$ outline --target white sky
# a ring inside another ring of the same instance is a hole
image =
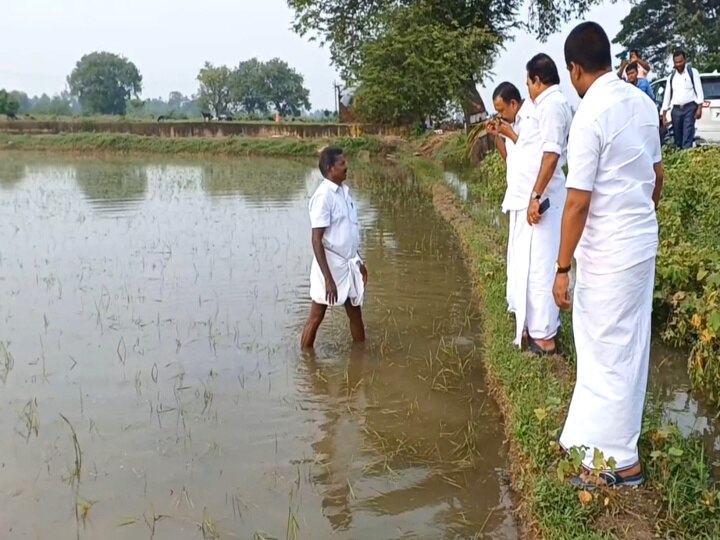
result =
[[[280,57],[304,75],[306,86],[310,89],[313,108],[334,108],[333,81],[339,78],[331,65],[328,51],[294,33],[291,28],[292,12],[282,0],[1,0],[0,34],[3,44],[3,53],[0,57],[0,88],[23,90],[31,95],[45,92],[51,95],[64,89],[66,77],[83,54],[101,49],[126,56],[138,66],[144,81],[143,97],[167,97],[171,91],[178,90],[189,96],[197,90],[196,75],[206,60],[219,64],[235,65],[241,60],[256,56],[263,60]],[[488,106],[495,81],[511,80],[524,92],[524,65],[535,52],[547,52],[558,64],[568,98],[577,99],[567,80],[562,51],[565,36],[576,21],[543,45],[530,36],[520,35],[501,55],[495,67],[495,76],[481,93]],[[602,23],[612,40],[619,29],[619,21],[629,12],[629,2],[621,1],[594,9],[585,19]]]

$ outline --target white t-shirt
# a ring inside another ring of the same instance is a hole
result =
[[[658,126],[658,116],[655,104],[635,88],[620,79],[612,72],[599,78],[589,89],[578,108],[571,128],[568,149],[568,167],[567,188],[593,192],[586,224],[574,257],[590,272],[600,274],[622,271],[656,256],[658,243],[658,226],[652,196],[655,186],[654,165],[662,160]]]
[[[325,178],[312,195],[309,205],[311,228],[325,228],[323,243],[326,249],[346,259],[356,257],[360,244],[359,225],[356,206],[350,194],[350,190],[343,182],[341,186]]]
[[[513,183],[512,195],[508,199],[508,205],[503,207],[507,210],[521,210],[527,208],[531,195],[537,179],[544,152],[553,152],[560,156],[552,178],[543,194],[543,198],[549,198],[553,207],[563,206],[566,197],[565,186],[565,176],[562,168],[566,161],[566,150],[569,130],[572,119],[572,110],[557,86],[552,86],[546,90],[536,99],[534,104],[522,121],[523,125],[513,152],[512,179],[508,175],[509,183]]]

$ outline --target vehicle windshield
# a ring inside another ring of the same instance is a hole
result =
[[[706,100],[711,100],[720,99],[720,76],[714,77],[702,77],[702,84],[704,96]]]

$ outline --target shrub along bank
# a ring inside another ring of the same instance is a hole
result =
[[[231,157],[246,156],[285,156],[314,157],[318,155],[319,149],[328,144],[341,146],[350,155],[357,155],[363,152],[374,155],[385,155],[397,152],[400,141],[370,136],[358,137],[341,137],[330,139],[302,139],[290,137],[267,138],[251,137],[224,137],[212,138],[190,137],[167,138],[125,134],[99,133],[77,133],[72,134],[38,135],[14,135],[0,134],[0,150],[51,151],[89,153],[149,153],[187,155],[218,155]]]
[[[432,191],[435,206],[453,226],[461,239],[472,272],[484,316],[485,359],[492,387],[505,414],[505,427],[510,444],[513,477],[523,521],[536,536],[547,539],[654,538],[720,539],[720,494],[713,484],[709,460],[698,437],[684,438],[674,426],[662,426],[662,414],[650,396],[640,445],[648,479],[646,486],[640,489],[579,492],[569,487],[565,478],[576,470],[577,461],[563,456],[556,443],[571,395],[574,375],[571,326],[564,324],[561,337],[567,359],[538,360],[518,351],[512,345],[514,324],[506,312],[505,289],[505,269],[506,221],[497,212],[504,188],[505,166],[497,154],[491,154],[480,166],[466,176],[474,202],[463,204],[442,181],[442,169],[435,164],[418,160],[412,164],[418,175]],[[720,164],[720,153],[708,152],[691,155],[670,154],[666,196],[661,213],[663,245],[658,263],[658,302],[677,295],[663,288],[664,273],[672,263],[660,260],[673,252],[676,267],[683,268],[680,253],[692,258],[697,266],[692,271],[668,270],[680,284],[688,284],[684,298],[694,297],[696,310],[707,309],[702,306],[707,280],[713,271],[708,269],[712,251],[712,240],[705,237],[703,250],[691,247],[704,242],[694,236],[711,229],[693,222],[703,220],[697,215],[690,223],[694,229],[682,237],[680,225],[672,227],[666,223],[675,205],[690,194],[692,182],[712,182],[712,174],[706,175],[701,171],[713,161]],[[689,331],[701,336],[707,316],[691,325],[694,313],[685,312],[670,305],[668,324],[687,316]],[[709,274],[697,276],[700,263]],[[599,456],[598,465],[605,465]]]

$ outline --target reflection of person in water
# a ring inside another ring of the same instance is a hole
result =
[[[362,476],[361,469],[353,470],[354,459],[362,449],[363,441],[362,429],[364,414],[356,415],[352,412],[353,408],[364,413],[366,405],[365,394],[361,383],[365,358],[363,349],[353,348],[344,370],[337,364],[325,367],[319,365],[313,353],[306,354],[307,373],[314,395],[326,397],[327,409],[325,413],[327,421],[320,426],[323,436],[312,445],[321,470],[316,476],[316,480],[325,487],[322,499],[323,514],[327,517],[333,530],[348,530],[352,523],[351,501],[353,480]]]
[[[309,206],[314,257],[311,269],[310,280],[311,311],[302,334],[301,345],[304,350],[313,347],[318,329],[324,318],[328,306],[344,305],[349,319],[353,342],[365,341],[365,333],[361,309],[367,277],[366,267],[358,252],[359,246],[359,226],[356,206],[346,185],[347,169],[346,159],[341,148],[327,147],[320,154],[319,167],[324,179],[312,197]]]

